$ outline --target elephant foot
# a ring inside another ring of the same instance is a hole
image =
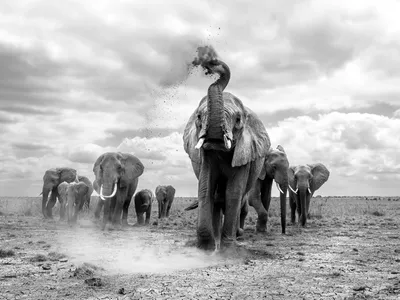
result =
[[[128,220],[123,220],[121,224],[123,228],[124,227],[129,227],[129,225],[127,221]]]

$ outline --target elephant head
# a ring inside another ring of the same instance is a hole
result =
[[[64,167],[62,168],[53,168],[46,171],[43,177],[42,200],[42,212],[45,218],[49,217],[50,219],[52,216],[52,209],[55,204],[58,194],[58,185],[64,181],[68,183],[73,182],[78,182],[77,170],[70,168]],[[48,204],[48,196],[51,191],[51,197]]]
[[[84,198],[84,205],[88,210],[90,207],[90,202],[91,196],[94,190],[94,188],[92,182],[85,176],[83,176],[79,175],[78,178],[79,182],[82,182],[86,184],[88,188],[88,192],[86,194]]]
[[[159,210],[158,218],[163,219],[161,218],[169,217],[169,214],[170,208],[174,199],[175,192],[175,188],[170,185],[166,186],[157,186],[155,191],[157,202],[158,200],[158,212]]]
[[[309,206],[310,200],[316,190],[317,190],[328,180],[330,173],[328,169],[321,163],[317,163],[315,164],[309,164],[305,165],[291,166],[288,171],[289,185],[291,196],[296,202],[299,207],[300,205],[300,222],[303,227],[306,224],[307,216],[309,212]]]
[[[101,199],[111,198],[115,196],[118,188],[126,188],[129,184],[129,182],[139,177],[144,172],[144,166],[138,158],[130,154],[118,152],[107,152],[99,157],[95,162],[93,170],[96,177],[96,184],[100,187],[99,194]]]
[[[66,182],[64,180],[63,182],[59,184],[57,189],[58,191],[60,206],[60,218],[62,221],[65,217],[65,212],[67,200],[67,192],[69,184],[69,183]]]
[[[83,182],[81,181],[77,183],[75,182],[68,184],[67,193],[67,201],[66,205],[67,213],[67,217],[68,223],[74,223],[76,222],[79,211],[82,207],[86,200],[89,192],[89,187]]]
[[[212,48],[204,47],[198,50],[199,56],[192,64],[201,66],[210,74],[216,74],[220,77],[209,86],[207,96],[203,98],[189,119],[183,134],[184,149],[191,159],[194,172],[199,181],[198,187],[199,213],[197,229],[198,247],[205,249],[212,249],[213,244],[218,248],[220,230],[216,224],[221,224],[212,216],[220,213],[220,207],[216,210],[211,206],[215,204],[213,198],[217,189],[221,191],[225,202],[229,202],[224,220],[222,239],[226,246],[232,245],[235,238],[239,207],[244,195],[256,181],[263,165],[265,155],[270,147],[270,141],[264,126],[255,113],[243,105],[240,99],[229,93],[223,92],[230,79],[230,69],[224,62],[217,58]]]

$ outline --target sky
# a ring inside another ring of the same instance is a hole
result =
[[[158,184],[175,186],[177,197],[197,196],[197,182],[188,157],[183,148],[182,134],[186,123],[213,80],[197,68],[187,73],[186,66],[195,55],[197,45],[212,45],[231,71],[231,79],[225,91],[233,93],[263,121],[273,146],[283,145],[291,165],[322,163],[330,170],[330,179],[315,194],[325,196],[400,196],[400,21],[398,14],[400,2],[388,0],[376,6],[376,1],[332,1],[328,0],[300,1],[201,1],[119,1],[115,0],[57,1],[18,0],[20,1],[0,1],[0,196],[38,196],[41,191],[43,174],[48,168],[68,166],[94,181],[93,163],[103,153],[109,151],[129,152],[137,156],[146,166],[137,190],[148,188],[154,190]],[[274,187],[272,195],[277,197],[278,191]]]

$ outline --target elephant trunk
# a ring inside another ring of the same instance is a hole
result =
[[[299,188],[299,192],[298,190],[300,202],[301,207],[301,211],[300,222],[302,226],[305,226],[307,219],[306,198],[307,200],[307,187]]]
[[[74,213],[75,205],[75,197],[73,195],[69,194],[68,194],[67,198],[67,202],[66,206],[67,210],[67,217],[68,223],[72,223],[74,218]]]
[[[281,191],[280,192],[280,202],[281,218],[281,222],[282,234],[285,234],[286,226],[286,202],[288,185],[287,183],[285,184],[281,184],[280,187]]]
[[[230,71],[228,66],[224,63],[220,62],[221,66],[223,69],[218,80],[212,84],[210,86],[208,90],[208,97],[207,108],[208,112],[207,135],[208,139],[224,140],[225,145],[228,149],[231,147],[231,143],[227,142],[228,138],[230,141],[232,138],[232,133],[227,131],[227,122],[225,116],[223,96],[223,91],[227,85],[230,79]]]
[[[43,188],[42,193],[42,212],[45,218],[46,217],[47,217],[46,209],[47,199],[48,201],[48,196],[50,192],[50,189],[48,188]]]
[[[164,203],[164,201],[161,205],[161,218],[166,218],[167,203]]]
[[[105,200],[105,198],[110,198],[114,197],[117,191],[117,181],[115,181],[111,183],[105,181],[104,185],[101,185],[100,190],[100,198],[103,200]]]

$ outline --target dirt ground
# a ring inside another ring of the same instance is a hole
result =
[[[290,225],[289,208],[287,234],[281,235],[278,200],[272,200],[267,234],[254,234],[256,217],[252,207],[246,222],[244,238],[238,241],[241,256],[233,258],[226,258],[201,252],[193,246],[197,211],[184,212],[183,208],[190,202],[190,198],[176,198],[172,208],[172,215],[164,222],[158,222],[156,204],[153,209],[151,225],[147,227],[130,227],[123,230],[101,231],[93,221],[92,212],[83,213],[80,217],[79,225],[73,228],[58,220],[59,216],[55,207],[55,220],[44,220],[40,214],[40,198],[0,198],[0,299],[244,299],[400,299],[400,198],[374,197],[319,197],[312,200],[312,216],[306,228]],[[129,222],[132,226],[137,221],[131,204]]]

